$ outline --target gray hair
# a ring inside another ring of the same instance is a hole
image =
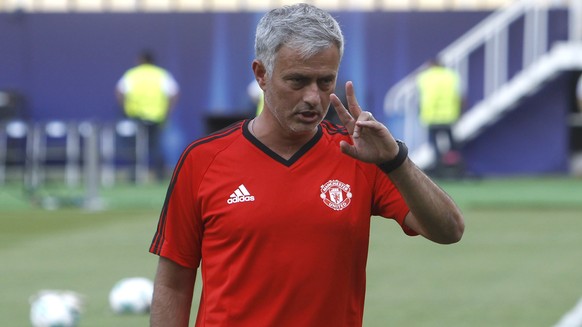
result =
[[[257,25],[255,40],[255,55],[257,60],[263,63],[268,76],[272,74],[277,53],[283,45],[298,51],[303,58],[308,58],[334,45],[338,48],[341,60],[344,49],[344,38],[338,22],[327,12],[309,4],[301,3],[272,10],[263,16]]]

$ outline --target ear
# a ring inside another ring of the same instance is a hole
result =
[[[266,80],[266,71],[265,67],[261,61],[255,60],[252,63],[252,69],[259,86],[263,91],[265,90]]]

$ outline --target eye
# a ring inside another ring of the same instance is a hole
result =
[[[288,78],[287,79],[287,80],[292,87],[295,88],[300,88],[306,84],[307,83],[307,79],[303,77],[297,76],[292,76]]]
[[[326,89],[330,88],[333,84],[335,80],[335,79],[331,77],[329,78],[323,78],[319,80],[320,87],[324,89]]]

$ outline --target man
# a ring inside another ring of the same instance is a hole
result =
[[[151,326],[187,326],[197,268],[201,261],[203,292],[195,326],[362,326],[365,286],[365,273],[371,215],[394,218],[408,235],[420,234],[440,244],[460,241],[464,228],[462,215],[452,200],[408,159],[405,145],[394,140],[388,129],[359,107],[351,81],[345,84],[349,112],[333,94],[344,43],[338,23],[326,12],[307,4],[299,4],[270,11],[259,22],[256,34],[256,57],[251,66],[265,97],[263,110],[257,118],[240,122],[221,131],[190,144],[181,157],[174,173],[150,251],[160,256],[151,311]],[[331,102],[346,128],[322,121]]]
[[[138,59],[138,65],[126,71],[117,84],[115,92],[118,100],[124,109],[125,116],[136,120],[147,128],[148,134],[148,148],[153,165],[156,178],[160,181],[165,175],[165,163],[160,143],[164,125],[170,111],[174,106],[178,98],[179,87],[172,75],[164,69],[155,65],[153,54],[146,50],[141,53]]]
[[[263,91],[258,84],[256,80],[252,80],[247,87],[247,92],[252,102],[255,106],[255,113],[254,111],[255,116],[259,116],[263,109],[264,101]]]
[[[460,166],[460,157],[452,132],[452,126],[456,123],[460,116],[462,107],[462,93],[459,75],[454,71],[446,67],[439,61],[435,59],[430,61],[427,68],[418,75],[417,82],[420,98],[420,117],[422,122],[427,126],[429,135],[429,141],[435,153],[435,174],[439,176],[443,174],[446,166]]]

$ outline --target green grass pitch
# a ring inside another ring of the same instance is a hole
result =
[[[443,181],[439,183],[458,202],[466,216],[466,231],[462,241],[454,245],[437,245],[418,237],[408,238],[392,221],[373,217],[368,268],[368,285],[364,322],[366,327],[403,326],[412,327],[553,326],[582,296],[582,180],[573,178],[528,178],[473,181]],[[116,316],[109,310],[107,296],[114,283],[124,277],[140,276],[153,278],[157,261],[156,257],[147,253],[165,193],[165,186],[148,185],[139,187],[123,186],[101,190],[101,195],[108,205],[108,210],[89,212],[74,208],[64,208],[48,211],[33,207],[24,198],[18,186],[0,186],[0,315],[3,326],[29,326],[29,297],[41,289],[68,289],[85,295],[86,304],[79,327],[148,326],[148,316]]]

